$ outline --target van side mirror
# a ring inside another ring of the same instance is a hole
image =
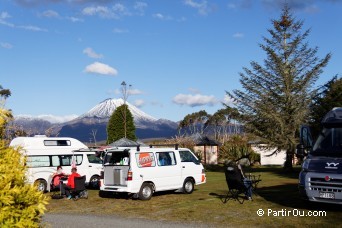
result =
[[[300,158],[304,158],[307,154],[305,151],[305,148],[303,144],[298,144],[296,147],[296,157]]]

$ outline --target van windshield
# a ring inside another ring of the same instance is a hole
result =
[[[335,156],[342,157],[342,128],[323,128],[323,129],[318,138],[313,148],[311,153],[312,155],[323,156]]]
[[[199,158],[198,160],[190,151],[179,151],[181,159],[181,162],[192,162],[196,164],[200,164]]]

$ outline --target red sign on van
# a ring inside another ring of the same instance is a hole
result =
[[[139,167],[149,167],[154,166],[154,164],[153,153],[139,153],[138,161],[139,163]]]

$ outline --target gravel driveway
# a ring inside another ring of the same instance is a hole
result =
[[[123,217],[104,215],[106,216],[96,215],[80,215],[54,214],[50,214],[48,213],[43,216],[42,225],[48,228],[57,228],[61,227],[66,228],[70,227],[77,228],[77,227],[84,228],[100,228],[104,227],[106,228],[110,227],[135,228],[133,227],[142,228],[160,227],[163,228],[189,228],[209,227],[200,224],[196,224],[192,223],[188,224],[174,223],[166,221],[155,221],[143,219],[127,218],[121,218]]]

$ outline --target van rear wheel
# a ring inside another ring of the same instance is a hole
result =
[[[187,194],[191,194],[194,190],[194,181],[192,179],[188,178],[186,179],[185,180],[183,186],[183,192]]]
[[[153,189],[152,184],[148,183],[144,183],[144,185],[143,183],[139,192],[138,196],[140,200],[150,200],[153,194]]]
[[[44,193],[47,189],[47,183],[46,181],[42,179],[39,179],[34,182],[35,186],[37,186],[37,190]]]

